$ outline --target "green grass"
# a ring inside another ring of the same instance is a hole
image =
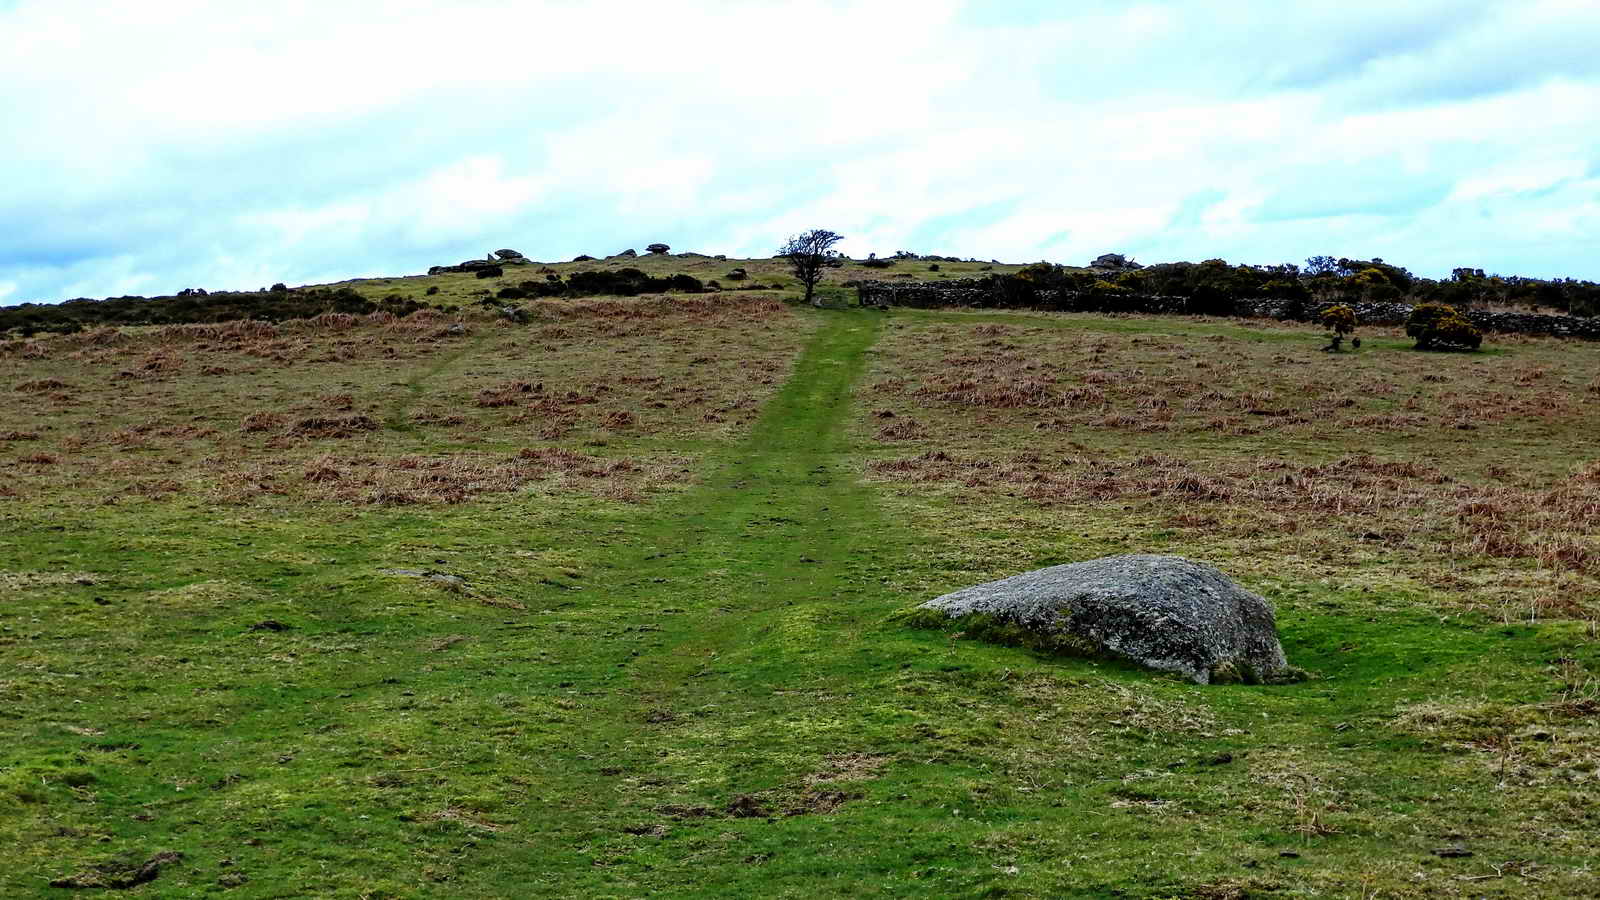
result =
[[[683,317],[644,301],[579,305],[566,317],[433,343],[354,334],[399,356],[334,359],[337,336],[311,336],[281,364],[216,346],[166,378],[104,380],[150,348],[1,361],[6,386],[53,377],[70,387],[13,394],[5,413],[39,437],[0,445],[20,490],[0,507],[0,895],[51,896],[48,880],[183,853],[132,895],[269,897],[780,896],[1590,896],[1600,658],[1585,622],[1553,615],[1507,621],[1433,586],[1420,547],[1321,562],[1337,531],[1307,526],[1303,546],[1248,529],[1183,526],[1172,498],[1040,499],[951,476],[909,482],[869,466],[928,448],[877,439],[874,411],[889,402],[959,454],[1185,455],[1206,477],[1223,478],[1229,445],[1178,414],[1161,435],[1087,421],[1038,430],[1034,410],[967,409],[876,386],[893,370],[933,379],[944,359],[987,341],[963,313],[703,310]],[[1199,687],[1111,661],[1051,655],[906,626],[898,615],[917,600],[1004,572],[1147,546],[1214,559],[1275,601],[1288,658],[1319,677],[1296,685]],[[1244,393],[1273,378],[1272,353],[1303,351],[1287,334],[1230,323],[1020,316],[1053,331],[997,337],[1066,359],[1093,348],[1053,345],[1061,332],[1105,345],[1092,367],[1156,374],[1168,351],[1125,341],[1224,338]],[[331,440],[236,429],[252,409],[304,416],[335,387],[388,428]],[[1547,420],[1513,405],[1495,435],[1517,436],[1535,474],[1586,421],[1579,406]],[[640,471],[600,477],[485,467],[529,445],[636,463]],[[1548,341],[1517,346],[1494,366],[1546,368],[1538,390],[1559,393],[1579,350]],[[1237,435],[1235,453],[1343,455],[1315,433]],[[477,392],[516,379],[545,386],[509,407],[473,405]],[[1274,513],[1239,489],[1212,517],[1227,525]],[[1368,356],[1337,360],[1398,378],[1405,365],[1379,340]],[[1380,436],[1384,457],[1423,456],[1428,432]],[[219,436],[161,436],[193,406]],[[368,472],[386,490],[412,490],[415,503],[385,504],[354,482]],[[462,590],[383,569],[441,570],[467,579]],[[346,495],[305,478],[327,457]],[[177,490],[135,492],[161,466]],[[607,429],[601,411],[629,410],[637,424]],[[448,475],[466,486],[446,499],[431,486]],[[231,371],[208,382],[192,373],[208,361]],[[1442,859],[1431,851],[1460,844],[1476,855]],[[568,391],[605,399],[555,408]],[[1400,510],[1383,527],[1417,524]],[[1419,400],[1438,413],[1454,397]]]

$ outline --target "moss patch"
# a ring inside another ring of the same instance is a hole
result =
[[[1040,653],[1087,659],[1107,660],[1114,657],[1093,641],[1074,635],[1029,628],[1006,618],[992,614],[974,614],[952,617],[941,611],[918,607],[895,614],[890,620],[907,627],[938,630],[954,637],[968,637],[1004,646],[1024,648]]]

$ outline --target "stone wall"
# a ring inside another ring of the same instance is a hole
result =
[[[1204,308],[1193,298],[1157,295],[1097,295],[1090,292],[1046,291],[1039,294],[1026,308],[1079,312],[1108,312],[1142,314],[1184,314],[1205,313],[1281,319],[1314,319],[1323,309],[1337,304],[1329,302],[1296,303],[1282,300],[1237,301],[1228,309]],[[862,305],[899,306],[913,308],[1018,308],[997,279],[985,278],[924,282],[865,281],[856,285]],[[1465,309],[1461,315],[1486,332],[1544,335],[1600,341],[1600,317],[1559,316]],[[1361,325],[1403,325],[1414,307],[1402,303],[1350,302]]]

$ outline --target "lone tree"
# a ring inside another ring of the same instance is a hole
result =
[[[778,256],[787,259],[796,278],[804,285],[805,291],[804,299],[816,306],[821,307],[821,301],[814,299],[814,291],[828,260],[838,255],[831,248],[844,238],[829,230],[815,229],[790,238],[786,244],[779,249]]]

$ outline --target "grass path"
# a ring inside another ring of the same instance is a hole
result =
[[[876,335],[876,321],[868,317],[841,315],[829,322],[799,360],[787,386],[770,402],[748,439],[712,464],[705,484],[682,498],[652,536],[662,548],[623,566],[643,574],[664,570],[670,578],[686,579],[702,600],[694,614],[713,617],[692,623],[696,647],[738,642],[750,615],[771,614],[791,605],[836,600],[846,589],[842,564],[859,551],[860,534],[873,531],[877,518],[868,493],[849,470],[842,424],[850,408],[852,384],[863,368],[865,353]],[[703,661],[685,658],[681,649],[660,661],[659,681],[670,684]],[[718,609],[731,609],[739,615],[718,614]]]
[[[639,818],[682,806],[690,819],[728,819],[727,828],[765,820],[745,813],[820,802],[795,785],[799,758],[814,762],[824,748],[790,712],[824,690],[853,678],[853,665],[840,670],[832,649],[841,630],[861,625],[862,615],[850,609],[873,560],[884,551],[887,533],[869,494],[849,467],[844,422],[850,411],[853,389],[878,330],[878,316],[835,312],[797,361],[792,376],[741,444],[707,461],[708,476],[634,536],[632,546],[609,564],[615,583],[591,585],[604,596],[596,608],[565,611],[568,619],[588,613],[610,619],[629,606],[640,619],[670,609],[652,647],[617,663],[611,673],[572,667],[564,683],[605,695],[608,714],[588,721],[580,734],[569,732],[562,763],[545,770],[571,780],[575,794],[589,783],[590,824],[612,823],[601,845],[622,844],[630,876],[608,875],[605,867],[586,866],[598,883],[590,890],[635,890],[639,860],[664,876],[652,889],[695,884],[713,894],[733,890],[741,880],[770,892],[778,883],[758,866],[735,866],[712,875],[673,865],[670,841],[641,855],[627,833]],[[547,837],[588,850],[581,834],[558,826]],[[741,797],[755,797],[737,816],[727,811]],[[596,769],[613,790],[592,792]],[[810,855],[797,871],[816,877]],[[847,752],[855,745],[833,742],[830,749]],[[547,876],[567,867],[554,860]],[[824,744],[849,738],[821,735]],[[771,854],[746,854],[764,863]]]
[[[389,404],[384,420],[385,427],[393,431],[414,432],[416,427],[407,419],[410,411],[422,397],[428,382],[477,350],[487,343],[493,334],[492,328],[483,328],[480,333],[447,352],[439,354],[426,366],[404,382],[398,383],[394,386],[402,389]]]

